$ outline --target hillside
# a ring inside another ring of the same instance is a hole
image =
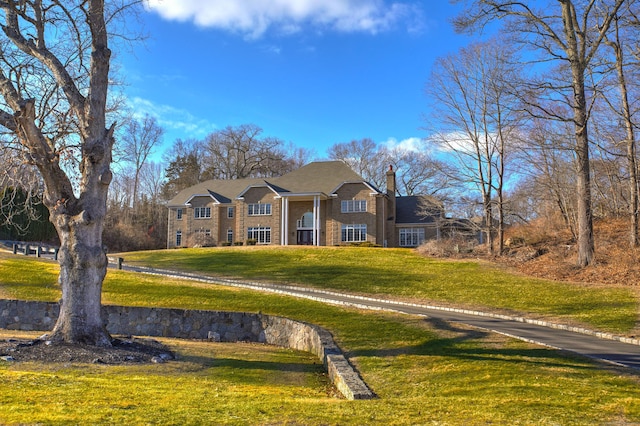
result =
[[[510,250],[509,262],[518,270],[526,274],[549,278],[588,283],[613,285],[636,286],[640,285],[640,249],[629,248],[628,223],[624,218],[615,220],[599,221],[594,224],[594,229],[596,252],[596,264],[585,268],[577,268],[576,263],[576,257],[577,249],[568,232],[560,232],[556,234],[550,234],[546,238],[531,245],[529,250],[534,249],[540,255],[528,260],[522,259],[517,261],[518,255],[523,249],[514,248]]]
[[[601,220],[594,223],[594,228],[596,251],[596,264],[585,268],[576,267],[577,247],[569,232],[564,230],[555,231],[542,223],[516,227],[509,229],[506,235],[507,247],[504,257],[490,257],[485,254],[485,248],[480,246],[465,254],[447,253],[452,256],[481,258],[508,266],[526,275],[559,280],[593,284],[602,284],[620,286],[640,286],[640,248],[630,249],[628,241],[628,222],[624,219]],[[427,252],[431,255],[437,254],[433,249]]]

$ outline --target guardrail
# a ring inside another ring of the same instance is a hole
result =
[[[42,257],[51,257],[57,261],[59,252],[59,247],[43,245],[35,243],[13,243],[13,254],[22,254],[27,256],[34,255],[39,258]],[[124,259],[121,257],[107,256],[108,263],[117,265],[117,269],[122,269],[123,267]]]
[[[32,243],[13,243],[13,254],[34,255],[38,257],[49,256],[53,256],[54,260],[57,260],[59,249],[58,247],[48,246]]]

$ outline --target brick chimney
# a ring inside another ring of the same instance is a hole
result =
[[[387,208],[385,210],[386,215],[385,220],[386,221],[385,228],[385,238],[386,246],[395,247],[396,245],[395,237],[396,207],[396,175],[392,165],[389,165],[389,169],[386,173],[386,204]]]
[[[387,194],[389,197],[393,197],[395,201],[396,189],[396,175],[394,170],[393,169],[393,165],[389,165],[389,169],[386,173],[386,186]]]

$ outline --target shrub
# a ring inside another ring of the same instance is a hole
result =
[[[471,253],[477,245],[476,241],[467,240],[462,238],[449,238],[451,239],[429,240],[425,241],[422,245],[417,248],[417,250],[420,254],[433,257],[454,257],[463,254]]]
[[[369,241],[366,241],[362,242],[352,242],[347,244],[347,246],[358,247],[380,247],[382,246]]]
[[[257,240],[255,239],[247,239],[246,242],[247,245],[255,245],[257,244]]]

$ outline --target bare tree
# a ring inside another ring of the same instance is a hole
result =
[[[448,165],[429,154],[427,150],[420,151],[402,147],[387,148],[383,147],[380,150],[380,155],[388,160],[394,167],[398,176],[397,189],[399,195],[404,195],[408,196],[417,195],[428,195],[436,197],[442,201],[448,198],[451,191],[455,184],[449,177],[445,171]]]
[[[392,165],[397,175],[397,194],[401,196],[420,195],[428,195],[436,197],[441,201],[445,200],[451,191],[452,183],[445,172],[446,166],[431,155],[426,150],[420,151],[421,147],[411,147],[376,144],[370,137],[345,143],[338,143],[331,146],[328,151],[330,159],[341,161],[348,165],[368,182],[380,189],[386,185],[386,175],[382,172]]]
[[[517,154],[521,159],[521,163],[528,166],[521,171],[524,177],[517,192],[525,192],[527,197],[535,198],[535,202],[531,203],[532,211],[527,214],[530,216],[551,218],[558,215],[562,220],[563,225],[568,229],[573,237],[577,239],[577,201],[575,196],[576,176],[575,161],[570,140],[571,129],[568,123],[553,121],[533,119],[523,133],[524,142],[520,146]]]
[[[634,123],[630,97],[630,92],[628,76],[629,62],[625,59],[630,47],[630,41],[635,38],[637,29],[633,24],[635,14],[631,13],[631,9],[626,9],[629,13],[621,16],[615,15],[612,34],[606,38],[606,44],[612,49],[614,56],[614,67],[616,71],[617,85],[619,91],[618,102],[609,101],[613,111],[617,113],[625,131],[624,144],[626,148],[627,169],[629,173],[628,179],[630,226],[629,240],[631,247],[637,247],[640,243],[639,235],[640,217],[640,205],[638,189],[638,172],[637,168],[635,129],[638,126]]]
[[[0,3],[1,18],[0,67],[0,125],[15,135],[14,145],[25,161],[38,168],[44,183],[44,201],[60,239],[60,282],[62,293],[59,317],[49,337],[54,342],[78,342],[107,346],[112,343],[101,316],[101,289],[108,262],[102,244],[103,223],[106,212],[107,191],[112,178],[111,169],[114,125],[107,125],[106,120],[110,62],[109,36],[106,22],[112,18],[111,13],[123,10],[121,3],[106,11],[104,0],[89,0],[81,2],[42,1],[9,1]],[[76,184],[69,167],[74,164],[78,166]],[[77,152],[77,160],[64,164],[65,160],[74,159]]]
[[[507,61],[508,55],[507,50],[495,42],[474,44],[462,49],[458,54],[438,59],[426,88],[432,107],[433,133],[430,139],[454,155],[459,166],[455,177],[468,185],[473,185],[481,192],[485,232],[490,253],[494,252],[495,217],[498,219],[498,253],[502,252],[504,219],[503,208],[504,203],[503,190],[505,182],[505,163],[509,144],[514,144],[512,135],[517,127],[518,117],[516,111],[518,104],[511,92],[512,81],[518,78],[516,69]]]
[[[287,157],[283,141],[273,137],[261,137],[263,130],[258,126],[251,124],[244,124],[236,127],[229,126],[224,129],[214,132],[207,137],[203,144],[207,157],[206,161],[215,178],[222,179],[241,179],[251,177],[268,177],[279,176],[293,170],[292,164]]]
[[[544,109],[543,105],[534,102],[529,105],[531,113],[537,116],[543,115],[572,122],[574,127],[574,149],[577,167],[578,243],[578,265],[584,267],[594,262],[593,216],[592,212],[588,130],[590,98],[585,83],[585,76],[604,40],[615,17],[626,0],[548,0],[546,4],[533,0],[514,1],[506,0],[473,0],[470,7],[463,11],[456,20],[456,27],[461,31],[477,29],[492,21],[504,21],[505,29],[524,45],[540,53],[542,61],[559,61],[567,65],[569,77],[565,81],[551,87],[544,83],[539,88],[550,89],[571,107],[571,117],[559,117]]]
[[[342,161],[367,181],[379,188],[384,187],[386,178],[383,172],[391,162],[391,158],[387,152],[380,151],[376,143],[371,138],[364,138],[359,140],[355,140],[345,143],[336,143],[328,149],[329,159]]]
[[[141,192],[147,196],[151,201],[159,203],[161,200],[162,188],[165,182],[164,170],[160,162],[147,162],[142,167],[140,183]]]
[[[157,145],[161,143],[164,130],[160,127],[155,118],[146,115],[141,121],[134,119],[128,122],[123,135],[122,142],[122,150],[124,154],[124,161],[132,165],[133,169],[132,207],[135,209],[139,194],[140,184],[140,175],[147,162],[149,156]]]
[[[41,219],[36,212],[35,205],[41,202],[42,198],[41,186],[41,179],[36,168],[32,165],[25,163],[21,154],[12,143],[0,143],[0,188],[2,196],[0,207],[0,226],[13,227],[21,234],[25,234],[29,225],[32,221]],[[18,217],[25,219],[21,221],[13,220]]]

